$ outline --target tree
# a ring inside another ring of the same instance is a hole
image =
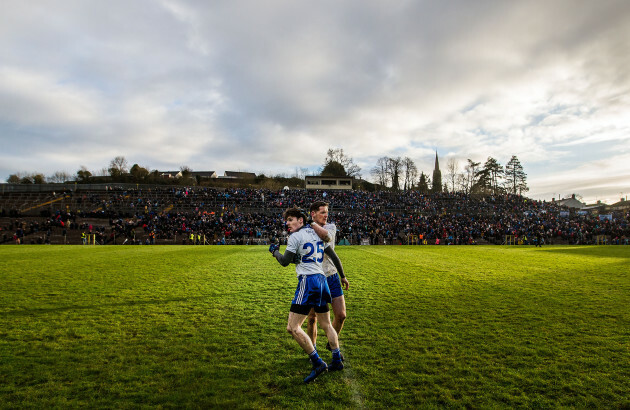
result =
[[[41,174],[34,174],[31,176],[33,184],[44,184],[45,182],[45,177],[44,175],[40,173]]]
[[[185,165],[180,167],[181,179],[180,183],[185,184],[193,184],[198,181],[193,177],[193,171],[189,166]]]
[[[346,171],[342,164],[336,161],[328,161],[321,171],[320,176],[348,176]]]
[[[54,173],[54,174],[47,178],[48,182],[53,183],[63,183],[69,181],[71,177],[67,172],[62,171],[58,171]]]
[[[92,177],[92,173],[84,166],[81,166],[80,170],[77,171],[77,182],[81,183],[85,183],[89,182],[90,178]]]
[[[459,167],[459,163],[457,159],[453,158],[449,158],[448,162],[447,163],[447,179],[450,183],[451,192],[455,192],[456,190],[456,181],[458,173]]]
[[[109,175],[114,179],[118,179],[122,177],[128,170],[128,162],[124,156],[117,156],[110,162],[110,166],[108,169]]]
[[[306,168],[300,167],[295,167],[295,171],[293,175],[294,178],[303,179],[305,179],[305,175],[306,177],[310,169]]]
[[[492,191],[491,187],[490,172],[487,168],[483,168],[477,172],[475,180],[471,192],[478,194],[485,194]]]
[[[457,188],[458,188],[460,192],[468,193],[468,178],[465,173],[461,172],[459,173],[458,173],[456,178],[457,182]]]
[[[405,157],[402,161],[402,166],[404,174],[404,191],[411,190],[414,186],[414,182],[418,176],[418,170],[414,162],[409,157]]]
[[[149,179],[153,182],[159,181],[161,179],[160,176],[160,172],[156,169],[154,170],[152,170],[149,176]]]
[[[17,174],[11,174],[7,179],[7,183],[30,184],[41,184],[45,183],[45,178],[43,174],[16,173]]]
[[[341,148],[336,149],[328,149],[326,158],[321,173],[326,167],[330,162],[335,162],[340,163],[344,170],[344,174],[340,175],[333,175],[336,176],[348,176],[358,178],[362,177],[360,173],[361,169],[358,165],[354,164],[353,159],[350,157],[346,156]]]
[[[493,194],[499,194],[499,180],[503,177],[504,171],[503,167],[500,165],[496,159],[489,156],[482,169],[488,174],[488,185],[490,189]]]
[[[140,182],[145,181],[148,177],[150,173],[149,172],[147,168],[141,167],[137,164],[135,164],[131,167],[130,171],[130,175],[131,174],[135,182]]]
[[[399,156],[395,158],[388,158],[387,168],[392,189],[396,191],[400,190],[400,177],[402,169],[402,160]]]
[[[371,170],[372,175],[380,185],[385,186],[391,183],[391,188],[396,191],[400,189],[400,180],[404,170],[403,161],[400,157],[393,158],[389,157],[382,157],[377,161],[377,165]],[[417,175],[417,169],[411,160],[409,158],[409,176],[415,178]],[[413,178],[409,183],[410,187],[413,185]]]
[[[505,167],[505,183],[509,193],[521,195],[523,192],[527,192],[529,189],[527,186],[526,181],[527,175],[526,175],[520,162],[517,157],[513,155],[510,160]]]
[[[428,194],[429,192],[429,184],[430,182],[428,176],[423,173],[425,172],[421,172],[417,188],[418,191],[423,194]]]
[[[467,159],[467,164],[465,168],[466,173],[465,175],[464,190],[466,194],[472,193],[472,191],[477,179],[477,174],[480,163],[472,161],[471,159]]]
[[[382,185],[380,186],[386,187],[389,182],[388,165],[389,157],[382,157],[377,160],[376,166],[372,168],[371,173],[375,179],[377,184]]]

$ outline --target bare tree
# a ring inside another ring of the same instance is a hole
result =
[[[456,178],[457,190],[461,192],[467,193],[467,177],[465,173],[457,173]]]
[[[362,177],[360,173],[361,169],[359,166],[354,163],[352,158],[344,154],[343,149],[339,148],[337,149],[328,149],[323,169],[332,162],[336,162],[340,164],[345,171],[345,175],[353,177],[358,178]]]
[[[380,186],[386,187],[389,183],[388,165],[389,157],[382,157],[377,160],[377,164],[372,168],[371,173],[377,184],[382,185]]]
[[[418,170],[414,162],[409,157],[405,157],[402,161],[402,166],[404,174],[404,190],[406,191],[414,188],[414,183],[418,175]]]
[[[124,156],[117,156],[110,162],[110,166],[107,170],[112,178],[119,178],[128,171],[128,162]]]
[[[296,165],[295,170],[294,175],[293,175],[295,178],[304,179],[307,174],[308,174],[309,170],[308,168],[298,167]]]
[[[480,162],[475,162],[468,158],[467,163],[465,168],[466,174],[466,180],[465,193],[471,193],[476,181],[477,177],[478,169],[480,165]]]
[[[67,172],[63,171],[57,171],[52,175],[47,178],[47,181],[51,183],[63,183],[70,180],[71,177]]]
[[[456,182],[458,174],[459,168],[459,161],[455,158],[449,158],[447,164],[447,181],[450,182],[450,186],[451,192],[456,192]]]

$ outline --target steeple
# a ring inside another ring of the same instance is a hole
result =
[[[439,168],[439,163],[437,151],[436,150],[435,164],[435,168],[433,172],[433,176],[431,192],[434,193],[442,192],[441,172]]]

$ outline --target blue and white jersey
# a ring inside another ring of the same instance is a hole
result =
[[[300,263],[296,264],[296,272],[298,276],[303,275],[324,274],[322,263],[324,259],[324,248],[329,245],[324,243],[310,226],[311,225],[307,225],[296,232],[292,233],[289,237],[286,250],[294,253],[299,256]]]
[[[335,266],[327,255],[324,255],[324,259],[322,267],[324,271],[325,276],[329,277],[338,272]],[[336,237],[336,225],[333,223],[328,223],[322,227],[327,230],[331,239],[331,241],[327,244],[334,249],[335,245]]]

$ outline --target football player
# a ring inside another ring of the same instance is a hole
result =
[[[288,208],[283,216],[290,234],[284,255],[279,252],[279,245],[271,244],[269,250],[279,263],[285,267],[292,263],[297,254],[299,262],[296,266],[298,285],[290,309],[287,326],[287,330],[301,347],[308,354],[313,366],[311,373],[304,379],[305,384],[311,382],[323,372],[343,369],[343,365],[336,332],[330,321],[328,304],[332,301],[330,292],[322,266],[325,254],[329,256],[339,271],[343,273],[343,268],[339,259],[334,250],[317,235],[311,226],[306,224],[307,220],[306,214],[300,208]],[[332,353],[332,362],[329,367],[319,356],[311,340],[301,327],[311,310],[313,309],[321,326],[330,342]]]

